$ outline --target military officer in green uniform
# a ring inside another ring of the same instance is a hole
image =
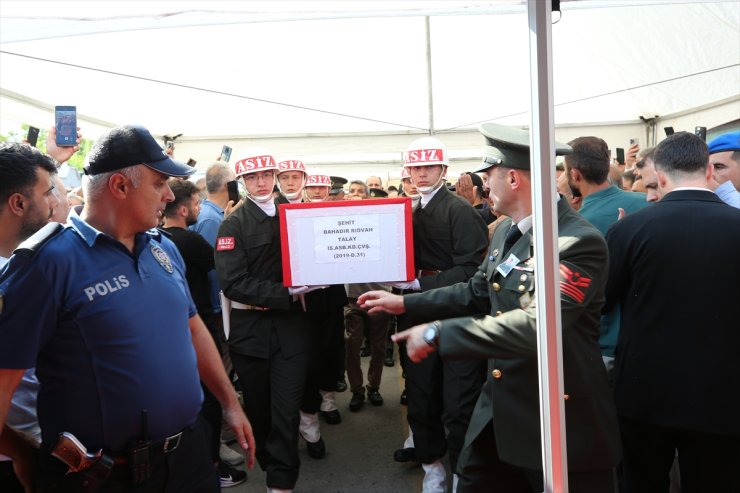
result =
[[[420,361],[436,351],[444,360],[488,358],[488,375],[471,419],[457,471],[460,477],[457,493],[486,492],[543,492],[541,436],[540,431],[535,294],[534,289],[531,188],[528,132],[487,122],[479,128],[487,140],[483,165],[476,172],[485,172],[495,210],[510,217],[496,230],[487,256],[471,280],[446,287],[401,297],[382,292],[368,292],[358,300],[365,307],[397,314],[404,312],[417,323],[434,320],[396,335],[395,340],[405,341],[411,361]],[[570,492],[609,493],[614,491],[613,469],[619,460],[620,448],[615,410],[598,344],[600,311],[603,304],[607,270],[607,250],[602,236],[561,198],[558,205],[563,367],[569,482]],[[569,147],[557,143],[558,154],[568,153]]]

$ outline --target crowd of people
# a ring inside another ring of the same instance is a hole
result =
[[[335,392],[350,391],[349,412],[386,404],[379,390],[384,366],[395,366],[394,341],[403,370],[409,434],[388,459],[422,464],[422,493],[543,492],[537,349],[530,135],[521,129],[486,122],[479,128],[484,140],[482,164],[453,181],[448,177],[449,152],[440,138],[423,137],[410,142],[404,153],[400,184],[385,186],[379,176],[349,182],[291,157],[280,160],[265,148],[250,148],[209,166],[202,184],[187,181],[196,169],[173,159],[142,126],[116,127],[98,139],[87,158],[82,191],[68,194],[56,171],[79,148],[56,146],[51,130],[45,154],[26,144],[0,143],[0,454],[1,491],[206,492],[246,482],[246,471],[232,467],[241,462],[264,469],[268,493],[293,492],[300,479],[299,441],[313,460],[327,456],[320,426],[343,423]],[[684,492],[740,491],[736,468],[740,463],[740,400],[731,383],[740,381],[740,364],[733,352],[740,342],[740,191],[740,131],[720,135],[707,144],[694,134],[679,131],[647,150],[632,142],[622,163],[612,160],[605,140],[587,135],[554,147],[559,157],[557,215],[568,480],[570,492],[666,492],[679,483]],[[389,197],[411,199],[414,278],[398,282],[289,286],[283,284],[281,205],[338,200],[370,200]],[[236,438],[241,455],[225,444],[228,434]],[[361,357],[371,358],[364,375]],[[233,197],[238,183],[246,194]],[[670,476],[677,458],[679,474]]]

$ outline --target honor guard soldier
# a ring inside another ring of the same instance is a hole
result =
[[[299,474],[298,440],[299,416],[308,365],[307,349],[310,339],[307,319],[297,297],[314,289],[309,287],[287,288],[283,286],[280,226],[276,200],[272,194],[278,167],[270,152],[259,147],[239,153],[235,161],[235,175],[245,183],[247,201],[221,223],[216,244],[215,261],[219,282],[226,298],[231,299],[229,345],[231,358],[243,392],[245,409],[252,417],[257,448],[256,456],[262,469],[266,471],[267,488],[272,492],[289,492],[293,490]]]
[[[303,199],[303,192],[306,181],[306,168],[302,161],[295,159],[289,159],[278,162],[277,186],[283,199],[279,198],[279,203],[301,203]]]
[[[536,319],[533,252],[529,136],[525,130],[489,123],[479,127],[486,140],[483,164],[476,172],[485,172],[495,210],[509,217],[495,231],[488,254],[474,276],[468,281],[443,288],[401,297],[380,292],[365,294],[361,300],[364,305],[433,322],[417,326],[396,336],[395,340],[405,340],[411,361],[419,361],[433,354],[440,354],[444,360],[488,358],[488,374],[469,425],[457,470],[460,476],[457,493],[489,492],[493,486],[508,493],[530,493],[543,491]],[[565,411],[570,491],[574,493],[612,493],[614,489],[614,468],[621,457],[615,410],[598,344],[600,311],[603,304],[607,270],[606,244],[600,233],[560,198],[557,206],[560,266],[560,288]],[[556,143],[556,153],[569,153],[569,147]]]
[[[407,167],[403,166],[401,171],[401,175],[402,187],[403,196],[408,197],[412,200],[412,209],[416,208],[420,199],[420,194],[416,186],[411,179],[409,171]]]
[[[449,159],[446,147],[440,140],[432,137],[423,137],[412,142],[403,154],[403,163],[420,195],[420,200],[413,212],[414,262],[417,269],[417,278],[410,282],[393,284],[407,292],[424,291],[465,281],[475,273],[488,245],[486,225],[480,216],[467,201],[448,190],[444,185]],[[436,353],[420,365],[405,365],[409,425],[413,434],[415,458],[422,462],[425,472],[423,493],[444,492],[446,473],[440,460],[448,449],[453,473],[472,411],[484,378],[485,364],[480,361],[452,361],[444,363]],[[414,322],[403,316],[397,319],[399,331],[410,327]],[[394,458],[404,460],[412,453],[406,448],[396,452]],[[446,438],[445,427],[450,432]]]
[[[344,285],[330,285],[325,289],[312,292],[305,296],[307,315],[315,329],[316,341],[315,382],[313,390],[304,403],[302,410],[302,424],[311,423],[302,434],[306,440],[309,454],[313,457],[323,457],[323,453],[310,445],[311,433],[312,428],[318,430],[318,421],[315,414],[309,419],[303,412],[317,413],[329,424],[339,424],[342,419],[335,402],[335,393],[338,376],[344,372],[344,320],[343,311],[347,301]],[[304,193],[309,202],[327,202],[332,184],[331,177],[322,170],[309,168]],[[314,399],[317,395],[321,399]]]
[[[73,211],[66,226],[48,225],[16,249],[0,279],[2,305],[0,320],[0,418],[0,453],[10,456],[27,475],[33,474],[33,450],[4,424],[9,401],[25,369],[35,365],[39,381],[38,418],[42,430],[40,490],[50,492],[85,491],[114,492],[127,491],[219,492],[219,483],[208,450],[208,428],[198,417],[203,397],[199,377],[222,404],[225,418],[243,447],[255,451],[250,426],[240,406],[211,337],[195,309],[185,278],[185,266],[174,244],[155,230],[166,204],[174,198],[166,180],[170,176],[187,177],[195,170],[168,157],[145,128],[138,126],[116,127],[99,138],[90,152],[85,181],[85,204],[79,215]]]

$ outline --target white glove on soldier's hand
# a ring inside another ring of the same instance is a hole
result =
[[[295,296],[308,293],[316,290],[328,288],[328,285],[316,285],[314,286],[308,286],[288,287],[289,294]]]
[[[420,285],[418,279],[414,279],[414,280],[406,282],[391,282],[385,283],[386,285],[400,289],[407,290],[420,291]]]

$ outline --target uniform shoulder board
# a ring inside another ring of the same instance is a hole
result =
[[[12,282],[13,277],[30,265],[30,261],[45,243],[60,233],[65,228],[62,224],[54,222],[46,225],[22,243],[14,250],[11,258],[0,272],[0,313],[2,313],[3,301],[6,292],[8,284]]]
[[[56,222],[50,222],[44,226],[31,236],[20,244],[13,252],[14,255],[20,255],[31,256],[35,255],[44,244],[57,235],[64,229],[64,225]]]

